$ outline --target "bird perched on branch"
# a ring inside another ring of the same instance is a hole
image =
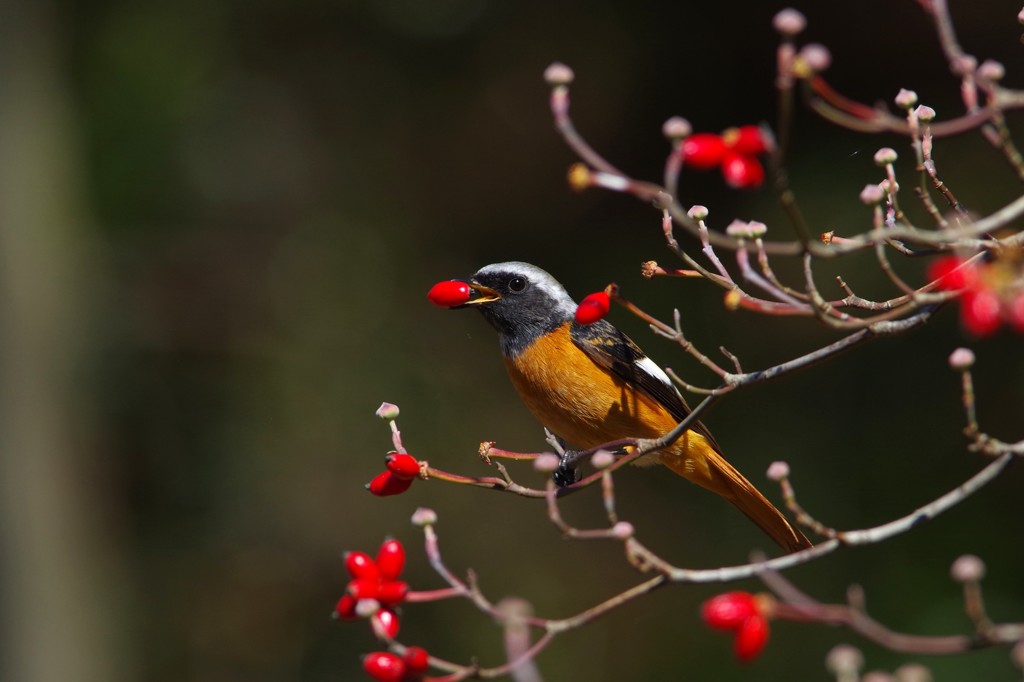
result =
[[[665,372],[628,337],[605,320],[585,325],[575,321],[577,305],[559,282],[542,269],[524,262],[488,264],[469,279],[438,284],[459,287],[456,297],[430,297],[437,303],[455,308],[476,307],[499,334],[504,363],[513,384],[526,406],[543,425],[565,442],[584,450],[624,438],[658,438],[664,436],[689,414],[688,406]],[[713,437],[702,423],[697,422],[672,444],[639,460],[643,463],[660,463],[678,474],[730,501],[787,552],[810,547],[810,543],[762,494],[723,457]],[[563,458],[562,485],[573,482],[571,458]]]

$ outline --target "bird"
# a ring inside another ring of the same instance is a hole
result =
[[[476,308],[497,332],[505,368],[523,403],[537,420],[560,440],[581,451],[626,438],[660,438],[676,427],[691,411],[667,374],[621,331],[604,319],[586,325],[575,321],[576,303],[566,290],[549,272],[529,263],[513,261],[487,265],[467,279],[455,279],[466,295],[450,308]],[[640,464],[661,464],[679,475],[729,501],[787,552],[797,552],[812,545],[750,482],[725,459],[717,442],[703,424],[697,421],[673,444],[639,459]],[[569,484],[575,479],[571,468],[561,472],[560,484]]]

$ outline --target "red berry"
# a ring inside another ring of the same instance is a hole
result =
[[[366,488],[373,494],[377,496],[386,496],[399,494],[405,492],[411,485],[413,479],[396,477],[391,471],[385,471],[373,478]]]
[[[381,583],[377,591],[376,597],[380,603],[389,606],[394,606],[400,604],[405,598],[409,591],[409,586],[407,582],[395,580]]]
[[[576,322],[583,325],[588,325],[598,321],[607,315],[610,309],[610,298],[608,294],[602,291],[587,295],[580,303],[577,308],[575,315]]]
[[[429,654],[425,649],[415,646],[411,646],[406,648],[403,658],[407,668],[410,672],[419,673],[425,672],[429,665]]]
[[[752,661],[760,654],[767,642],[769,635],[768,620],[759,613],[747,619],[738,629],[734,642],[734,652],[738,660],[744,663],[748,663]]]
[[[968,332],[974,336],[981,337],[989,335],[995,332],[1001,324],[1000,309],[1000,303],[996,294],[988,290],[979,290],[977,291],[969,291],[962,296],[961,305],[961,321]]]
[[[754,157],[733,153],[729,153],[722,162],[722,174],[727,184],[734,188],[745,189],[750,189],[758,187],[763,183],[765,176],[765,170],[761,163]]]
[[[407,665],[401,658],[394,654],[387,652],[374,652],[363,658],[363,668],[372,678],[381,682],[399,682],[405,676]]]
[[[725,131],[722,136],[726,146],[732,151],[745,156],[757,156],[767,151],[767,144],[760,128],[754,125],[747,125],[736,128],[731,128]]]
[[[380,574],[378,567],[372,558],[364,552],[350,551],[345,554],[344,558],[345,566],[351,576],[355,579],[369,579],[375,581],[379,580]]]
[[[351,580],[347,588],[348,593],[356,600],[367,599],[378,599],[379,597],[381,584],[379,579],[363,578]]]
[[[443,307],[454,307],[465,303],[469,301],[471,296],[471,291],[470,286],[466,282],[455,280],[438,282],[430,289],[427,295],[428,300],[437,305]]]
[[[749,618],[759,614],[757,604],[753,595],[747,592],[735,591],[718,595],[710,599],[703,604],[701,614],[704,621],[712,627],[725,630],[734,630],[738,628]]]
[[[382,544],[377,554],[376,562],[383,580],[388,581],[397,579],[404,567],[406,555],[403,545],[398,541],[394,539],[387,539]]]
[[[387,608],[381,608],[374,613],[371,617],[375,624],[375,629],[385,633],[388,638],[393,639],[396,637],[399,631],[399,620],[395,612]]]
[[[726,153],[726,146],[721,136],[713,133],[696,133],[686,138],[682,143],[681,150],[685,164],[698,169],[707,169],[715,167],[721,163]]]
[[[420,472],[419,464],[415,457],[407,454],[390,454],[386,456],[386,468],[399,478],[411,479],[417,477]]]
[[[357,601],[358,600],[349,594],[344,594],[339,600],[335,609],[335,614],[340,618],[346,620],[356,619],[357,615],[355,610]]]
[[[945,256],[930,263],[927,270],[927,275],[930,280],[940,280],[937,288],[945,290],[957,290],[966,288],[976,281],[976,273],[973,266],[959,267],[964,263],[958,256]]]

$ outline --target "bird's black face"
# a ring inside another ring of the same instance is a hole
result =
[[[463,307],[477,307],[486,319],[500,334],[503,347],[507,355],[515,355],[541,335],[551,332],[572,319],[575,304],[558,282],[541,269],[526,264],[510,263],[487,266],[476,273],[468,282],[472,292],[472,298]]]

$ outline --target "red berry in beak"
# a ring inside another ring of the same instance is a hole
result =
[[[439,282],[432,287],[427,295],[428,300],[440,307],[454,307],[465,303],[469,301],[471,296],[471,289],[468,283],[455,280]]]

